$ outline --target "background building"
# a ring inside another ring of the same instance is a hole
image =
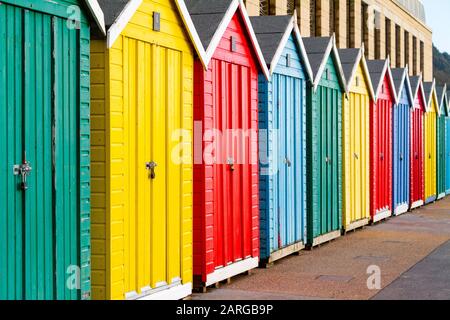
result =
[[[367,59],[383,59],[389,55],[392,67],[403,67],[408,63],[411,76],[423,72],[425,81],[431,81],[433,77],[433,57],[432,30],[426,25],[425,12],[423,5],[420,0],[245,0],[249,15],[279,15],[292,14],[296,8],[301,32],[303,37],[316,36],[328,36],[335,32],[338,48],[355,48],[359,47],[364,43]]]

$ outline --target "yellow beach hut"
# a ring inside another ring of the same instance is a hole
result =
[[[121,1],[99,0],[107,27],[107,37],[91,41],[92,165],[92,291],[94,299],[179,299],[189,295],[192,290],[192,228],[193,170],[192,166],[193,104],[193,66],[195,53],[204,58],[198,36],[190,27],[192,23],[182,0],[139,0]]]
[[[364,55],[364,48],[358,49],[340,49],[339,54],[346,80],[346,94],[343,99],[343,172],[344,174],[343,185],[344,194],[343,199],[343,228],[346,232],[363,226],[368,224],[370,220],[370,178],[369,174],[370,158],[369,150],[370,144],[369,118],[370,114],[370,101],[374,99],[374,92]]]
[[[425,203],[427,204],[433,202],[437,199],[437,118],[439,111],[439,105],[436,92],[435,80],[432,82],[424,82],[424,90],[427,102],[427,106],[425,114],[424,124],[425,166]]]

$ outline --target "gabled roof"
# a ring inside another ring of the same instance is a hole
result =
[[[86,0],[84,1],[92,16],[96,23],[96,24],[103,35],[106,35],[105,24],[104,15],[101,9],[97,0]]]
[[[437,109],[436,111],[439,115],[440,111],[439,104],[436,92],[436,85],[435,80],[434,78],[432,82],[424,82],[423,84],[425,97],[426,99],[427,112],[429,112],[431,107],[432,100],[435,99]]]
[[[408,66],[404,67],[406,68],[395,68],[391,70],[394,83],[396,89],[397,97],[399,100],[401,95],[404,88],[406,88],[407,93],[410,103],[411,106],[415,105],[414,104],[414,99],[411,88],[410,80],[408,75],[409,73]]]
[[[337,49],[334,35],[331,37],[317,37],[303,38],[304,43],[305,47],[311,67],[312,71],[313,79],[313,88],[315,92],[319,84],[327,62],[330,55],[332,56],[334,61],[340,84],[345,91],[347,88],[345,78],[342,67],[339,55]]]
[[[272,75],[276,68],[290,36],[293,35],[297,45],[306,73],[311,80],[312,78],[312,72],[300,32],[296,20],[296,13],[292,16],[259,16],[250,18],[256,36],[265,59],[269,68],[270,75]]]
[[[446,115],[448,115],[448,103],[446,94],[447,88],[446,84],[443,85],[445,86],[436,86],[436,92],[440,110],[444,109]]]
[[[371,98],[374,100],[375,98],[374,92],[364,53],[364,47],[360,48],[339,49],[338,51],[346,81],[346,91],[349,92],[359,65],[362,64],[362,68],[365,75],[366,81],[368,85]]]
[[[187,10],[192,20],[194,28],[198,33],[204,53],[204,66],[208,66],[222,38],[234,15],[239,11],[244,21],[245,26],[262,71],[267,79],[270,75],[263,55],[255,34],[244,4],[242,0],[185,0]]]
[[[104,14],[107,33],[107,47],[111,48],[116,40],[122,32],[144,0],[98,0],[100,6]],[[198,35],[194,27],[190,16],[185,5],[184,0],[174,0],[189,35],[199,57],[203,64],[205,54]]]
[[[382,85],[386,75],[388,76],[392,94],[394,98],[394,103],[397,103],[397,95],[394,82],[392,76],[389,58],[384,60],[370,60],[367,62],[370,75],[372,80],[372,84],[374,88],[375,94],[375,99],[378,99],[378,96],[382,87]]]
[[[426,107],[427,103],[427,100],[425,96],[422,80],[422,75],[416,75],[418,76],[413,76],[409,77],[413,96],[414,101],[419,98],[421,99],[425,107]],[[419,89],[421,89],[420,92],[420,96],[418,96],[419,94]]]

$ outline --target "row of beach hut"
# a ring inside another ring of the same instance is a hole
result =
[[[67,0],[61,1],[1,0],[0,11],[0,299],[180,299],[190,295],[194,287],[202,289],[304,249],[328,242],[351,230],[395,216],[437,200],[450,193],[450,117],[446,88],[423,82],[420,76],[409,77],[409,68],[391,69],[389,60],[366,61],[363,49],[337,49],[334,36],[321,38],[302,38],[295,16],[248,17],[242,0]]]

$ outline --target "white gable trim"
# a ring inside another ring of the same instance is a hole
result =
[[[404,86],[406,86],[408,96],[410,101],[413,106],[414,104],[414,100],[410,83],[408,73],[409,75],[409,68],[407,64],[405,68],[403,68],[403,72],[401,82],[399,87],[397,91],[397,97],[399,101],[400,99],[400,97],[403,90]]]
[[[244,21],[245,26],[248,33],[254,49],[256,53],[261,69],[266,78],[269,79],[269,71],[258,42],[252,26],[244,4],[242,0],[233,0],[230,5],[220,24],[215,33],[206,51],[205,61],[205,65],[208,66],[220,42],[234,15],[237,11],[239,9]]]
[[[198,55],[201,61],[204,68],[206,69],[207,66],[206,61],[206,53],[203,46],[200,38],[189,13],[184,0],[175,0],[177,6],[181,14],[184,23]]]
[[[272,75],[276,68],[279,61],[290,36],[292,34],[294,17],[292,17],[290,22],[289,23],[281,40],[278,45],[278,47],[272,60],[270,63],[270,75]]]
[[[300,52],[304,65],[306,69],[306,72],[310,81],[313,81],[313,75],[312,70],[308,56],[306,52],[306,51],[303,40],[300,33],[299,27],[298,27],[296,19],[293,21],[294,26],[293,30],[299,46],[300,48]],[[294,17],[296,17],[296,12],[295,15]]]
[[[436,84],[435,79],[433,79],[432,84],[430,95],[427,97],[426,104],[426,112],[431,112],[431,109],[432,101],[435,100],[435,105],[436,103],[437,110],[435,110],[438,115],[440,115],[440,107],[438,101],[436,90]]]
[[[391,92],[394,98],[394,104],[398,104],[398,100],[394,81],[393,80],[392,73],[391,71],[389,58],[388,57],[385,61],[384,67],[375,92],[375,101],[378,100],[378,96],[380,92],[385,77],[387,72],[390,85]]]
[[[111,48],[124,29],[135,13],[142,3],[142,0],[130,0],[116,19],[109,29],[107,33],[107,48]]]
[[[104,35],[106,35],[105,21],[103,12],[100,7],[97,0],[85,0],[85,2],[93,17],[97,25],[103,34]]]
[[[358,50],[358,54],[355,62],[353,66],[351,74],[349,79],[346,79],[347,83],[347,87],[346,89],[347,93],[350,93],[351,83],[352,85],[357,70],[359,65],[362,64],[362,67],[364,74],[366,82],[368,85],[369,89],[369,93],[372,100],[375,100],[375,96],[371,78],[370,75],[367,64],[364,54],[364,44],[362,44],[362,47]]]
[[[266,63],[261,49],[258,42],[252,26],[244,3],[243,0],[239,0],[239,8],[243,18],[252,43],[257,55],[258,60],[261,67],[261,69],[267,80],[268,78],[269,80],[269,71]]]
[[[348,95],[346,80],[345,78],[337,48],[335,40],[335,36],[334,33],[330,40],[328,46],[323,58],[315,79],[313,88],[315,93],[316,92],[321,80],[322,75],[325,69],[326,64],[330,55],[333,54],[334,61],[338,76],[341,86]]]
[[[270,64],[270,76],[272,76],[277,67],[282,54],[288,41],[288,40],[292,33],[294,33],[294,37],[297,43],[301,58],[302,58],[302,63],[305,69],[308,78],[312,81],[313,76],[311,67],[309,61],[299,29],[297,25],[296,18],[296,12],[291,19],[281,40],[279,44],[276,52]]]
[[[364,49],[364,45],[363,48],[360,54],[361,54],[361,60],[360,60],[363,66],[363,70],[365,74],[366,80],[366,81],[368,84],[369,88],[369,92],[372,100],[375,101],[375,93],[370,75],[366,59],[365,60]]]

